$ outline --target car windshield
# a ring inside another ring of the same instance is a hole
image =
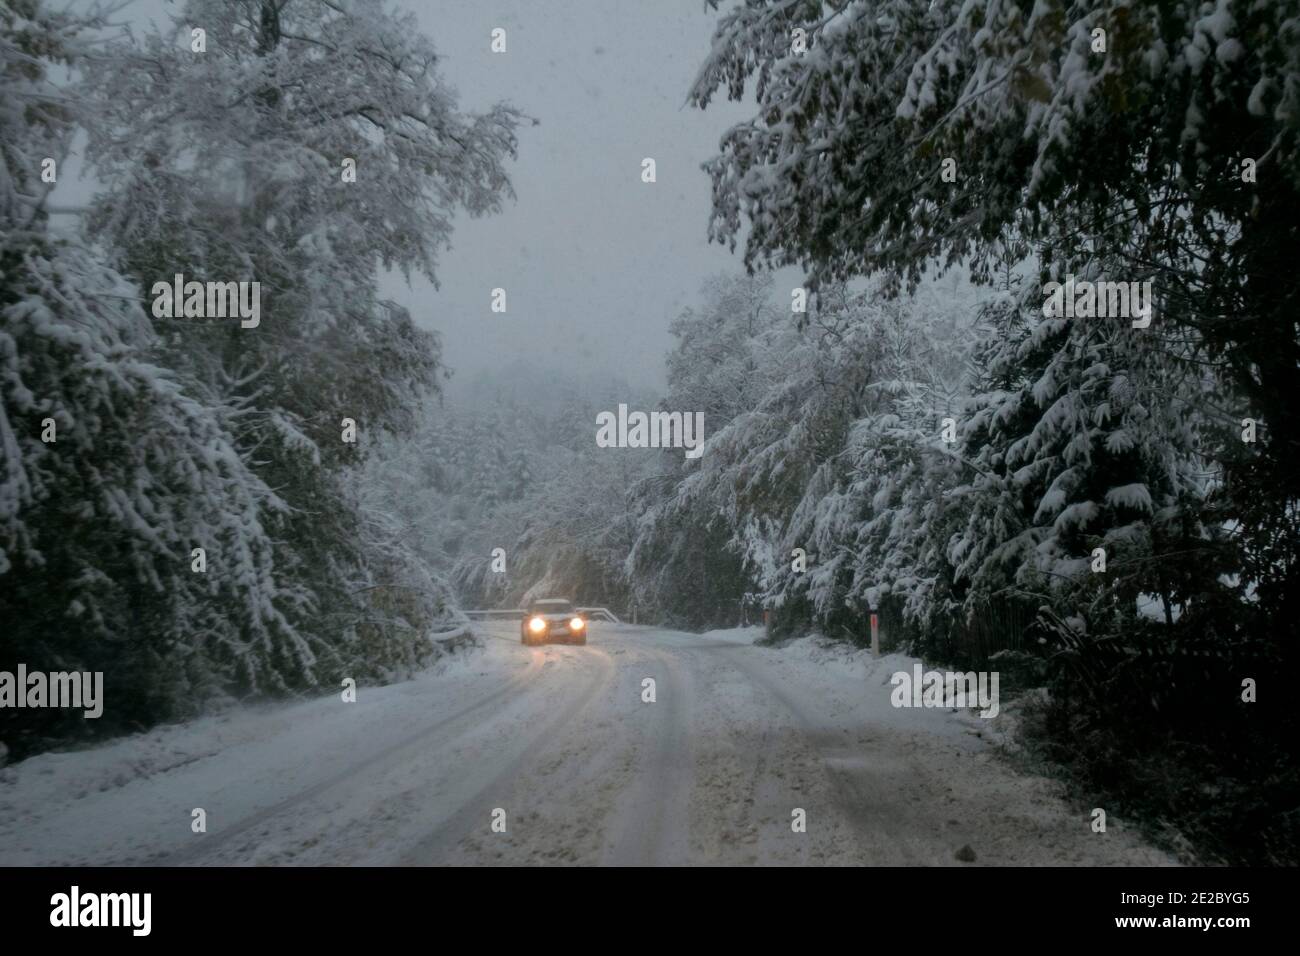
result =
[[[570,602],[562,600],[549,600],[545,601],[534,601],[531,607],[531,612],[538,614],[569,614],[573,613],[573,608]]]

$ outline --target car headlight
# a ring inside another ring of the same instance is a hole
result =
[[[571,630],[580,630],[585,627],[585,623],[580,617],[575,617],[569,622]]]
[[[529,629],[535,633],[539,633],[545,630],[547,626],[546,622],[542,617],[538,616],[532,618],[529,623]]]

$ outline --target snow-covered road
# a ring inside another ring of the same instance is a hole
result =
[[[699,635],[595,622],[588,647],[521,647],[514,623],[482,625],[485,646],[413,681],[382,688],[360,687],[355,704],[337,695],[295,704],[240,709],[75,753],[47,754],[0,771],[0,865],[57,864],[730,864],[961,864],[956,852],[969,845],[978,864],[1159,864],[1173,862],[1111,819],[1106,834],[1091,832],[1089,808],[1066,804],[1056,783],[1014,772],[989,742],[989,721],[945,710],[895,709],[889,703],[889,675],[913,662],[897,656],[880,659],[810,638],[779,648],[756,647],[757,629]],[[191,831],[195,808],[205,811],[207,833]],[[654,680],[655,702],[642,700],[647,677]],[[792,828],[796,810],[805,811],[806,832]]]

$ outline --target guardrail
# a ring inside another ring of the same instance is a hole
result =
[[[621,624],[621,620],[612,612],[606,608],[602,607],[578,607],[577,610],[591,617],[602,617],[606,620],[612,623]]]
[[[527,613],[525,609],[520,608],[516,609],[460,609],[459,613],[463,614],[467,618],[490,618],[494,616],[504,616],[508,618],[521,618]],[[577,611],[589,617],[594,617],[618,624],[622,623],[618,616],[608,609],[603,607],[577,607]]]

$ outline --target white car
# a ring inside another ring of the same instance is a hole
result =
[[[537,645],[552,641],[586,645],[587,622],[567,599],[545,599],[532,601],[529,605],[521,625],[521,642],[525,645]]]

